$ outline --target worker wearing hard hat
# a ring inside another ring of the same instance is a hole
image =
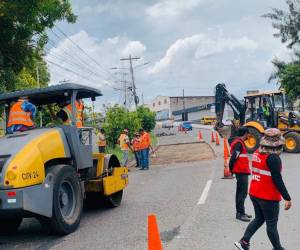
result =
[[[7,133],[11,133],[19,131],[26,131],[34,128],[35,126],[33,119],[35,118],[37,110],[35,105],[29,102],[28,97],[22,97],[17,100],[17,102],[13,103],[10,108],[7,126]]]

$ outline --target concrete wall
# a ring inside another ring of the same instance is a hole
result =
[[[170,109],[170,97],[164,96],[157,96],[152,102],[148,104],[148,106],[152,112],[153,111],[156,112],[168,109],[169,111]]]
[[[186,97],[184,98],[185,108],[190,108],[208,104],[212,104],[215,102],[215,98],[212,96],[197,96],[193,97]],[[170,104],[172,112],[175,111],[184,109],[183,108],[183,97],[170,97]]]

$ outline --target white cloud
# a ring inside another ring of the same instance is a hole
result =
[[[171,17],[175,17],[186,11],[188,11],[198,6],[207,2],[207,0],[162,0],[151,6],[146,10],[146,13],[152,18]]]
[[[168,49],[164,57],[157,62],[153,67],[149,69],[149,73],[156,74],[169,68],[173,64],[183,60],[186,61],[198,60],[203,58],[212,56],[220,54],[228,51],[232,51],[237,49],[250,50],[255,50],[258,46],[256,42],[245,37],[237,39],[227,38],[222,37],[214,39],[204,34],[197,34],[190,37],[180,39],[174,42]]]
[[[122,52],[123,55],[126,56],[130,55],[141,56],[146,50],[146,46],[144,45],[139,41],[130,41],[126,46]]]

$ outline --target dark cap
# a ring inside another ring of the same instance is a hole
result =
[[[240,127],[238,130],[238,136],[243,136],[247,133],[249,133],[249,129],[246,127]]]

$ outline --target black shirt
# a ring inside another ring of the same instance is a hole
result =
[[[268,167],[269,167],[271,174],[271,175],[273,182],[277,189],[280,193],[284,200],[286,200],[290,201],[291,199],[289,194],[286,188],[282,178],[281,171],[280,173],[282,164],[280,157],[276,154],[271,154],[267,157],[266,162]]]

